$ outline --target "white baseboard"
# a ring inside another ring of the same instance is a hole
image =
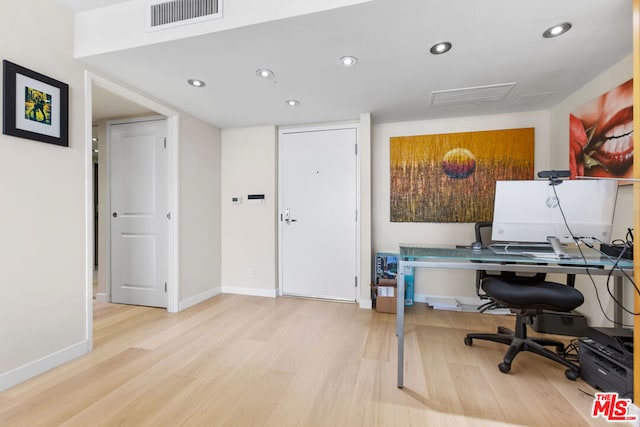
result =
[[[361,309],[372,309],[372,300],[370,299],[366,300],[361,300],[359,301],[359,305]]]
[[[181,311],[198,304],[215,296],[220,294],[222,292],[220,288],[214,288],[188,298],[179,302],[179,311]]]
[[[249,288],[230,286],[222,286],[221,290],[223,294],[224,293],[244,295],[255,296],[276,298],[277,294],[277,289],[265,289]]]
[[[49,370],[89,353],[89,342],[85,340],[61,350],[43,357],[7,372],[0,373],[0,392],[8,389],[16,385],[39,375]]]
[[[101,293],[97,292],[95,296],[96,302],[103,303],[108,303],[109,301],[109,295],[106,293]]]

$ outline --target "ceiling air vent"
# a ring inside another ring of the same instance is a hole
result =
[[[496,101],[504,99],[509,92],[517,83],[506,83],[493,85],[472,87],[459,89],[433,91],[431,95],[430,105],[435,106],[440,106],[462,104],[478,104],[490,101]]]
[[[221,0],[175,0],[150,4],[150,30],[162,29],[179,25],[187,24],[221,17],[221,13],[220,6]]]

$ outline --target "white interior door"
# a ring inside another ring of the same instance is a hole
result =
[[[162,307],[167,307],[167,297],[166,288],[168,273],[168,230],[166,120],[157,120],[118,124],[111,124],[109,128],[110,203],[111,215],[111,302]]]
[[[309,131],[281,131],[279,137],[280,227],[280,284],[282,294],[355,301],[357,293],[357,165],[356,157],[357,128],[346,128]]]

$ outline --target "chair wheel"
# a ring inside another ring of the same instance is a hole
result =
[[[575,381],[579,376],[580,372],[572,369],[567,369],[565,372],[565,376],[570,380]]]
[[[472,345],[472,340],[473,342],[472,338],[466,337],[465,336],[464,341],[465,345],[470,346]]]
[[[498,367],[501,372],[506,374],[510,372],[511,368],[511,365],[503,362],[498,365]]]

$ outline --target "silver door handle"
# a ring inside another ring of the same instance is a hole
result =
[[[297,222],[297,219],[291,219],[290,216],[290,211],[288,207],[285,211],[284,218],[284,223],[285,221],[287,225],[290,225],[291,222]]]

